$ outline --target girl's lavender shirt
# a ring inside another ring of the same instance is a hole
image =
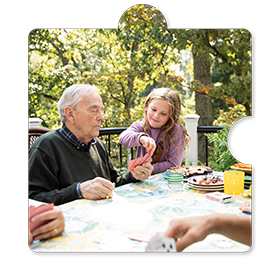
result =
[[[148,136],[143,130],[143,121],[135,121],[131,126],[120,134],[119,139],[120,144],[128,148],[137,147],[137,151],[136,158],[144,156],[147,152],[145,148],[139,143],[140,136],[145,135],[150,137],[154,139],[157,145],[158,145],[160,141],[163,141],[164,150],[160,159],[159,162],[153,164],[155,174],[160,173],[165,171],[171,167],[176,166],[181,166],[184,154],[184,147],[185,145],[181,126],[177,123],[173,126],[172,132],[176,145],[169,139],[169,150],[166,156],[165,154],[167,147],[163,140],[163,131],[160,129],[153,129],[151,128]]]

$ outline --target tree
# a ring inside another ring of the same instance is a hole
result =
[[[200,40],[199,38],[200,52],[206,57],[210,54],[212,65],[215,65],[216,75],[211,77],[216,84],[204,84],[198,81],[194,81],[191,85],[193,89],[203,94],[207,95],[212,99],[224,101],[228,104],[236,105],[236,103],[241,104],[246,108],[246,115],[251,116],[251,39],[251,35],[249,31],[242,29],[219,29],[215,30],[200,30]],[[217,79],[217,71],[220,75],[220,80]]]
[[[213,126],[213,116],[212,101],[206,95],[199,92],[200,91],[195,91],[195,109],[196,113],[200,116],[199,120],[198,125],[203,126]],[[193,48],[194,76],[195,80],[207,85],[211,82],[210,68],[210,64],[209,60],[204,57],[200,55]],[[202,162],[206,162],[206,145],[205,136],[202,134],[198,134],[198,150],[199,160]]]
[[[37,104],[43,104],[42,100],[48,99],[48,103],[57,101],[65,88],[74,83],[87,83],[94,84],[100,88],[100,93],[106,106],[105,113],[109,118],[104,122],[104,126],[122,126],[129,125],[133,120],[134,108],[143,102],[143,98],[139,94],[155,82],[159,85],[168,85],[180,87],[183,78],[174,76],[169,69],[172,62],[177,63],[179,58],[176,54],[173,35],[167,29],[166,22],[162,14],[156,9],[148,5],[138,5],[128,9],[120,19],[119,28],[114,30],[79,30],[49,29],[33,30],[29,36],[30,62],[36,54],[41,57],[41,62],[30,63],[30,81],[29,85],[30,93],[30,110],[33,116],[38,115],[38,108],[33,106],[35,98]],[[54,123],[44,122],[44,125],[51,127]],[[40,114],[41,119],[46,117]]]
[[[178,41],[178,49],[183,49],[187,46],[191,46],[193,55],[194,69],[194,80],[190,84],[190,89],[195,92],[196,101],[196,113],[201,116],[199,121],[199,125],[212,125],[213,118],[212,101],[217,100],[227,105],[232,105],[241,104],[246,107],[246,115],[251,115],[251,35],[247,30],[233,29],[220,29],[212,30],[202,29],[196,30],[187,30],[189,31],[179,30],[174,31]],[[199,134],[199,157],[200,161],[205,162],[205,145],[204,137]],[[211,66],[215,65],[217,70],[223,75],[219,75],[220,79],[215,76],[215,84],[213,84],[211,73]]]
[[[160,84],[164,84],[166,80],[170,81],[174,78],[173,84],[180,79],[171,75],[169,68],[171,62],[178,62],[178,58],[174,51],[174,45],[175,41],[171,33],[168,32],[165,19],[161,13],[154,7],[147,5],[137,5],[128,9],[122,16],[120,20],[118,29],[112,30],[98,30],[105,37],[103,50],[108,50],[102,53],[102,57],[106,56],[108,60],[108,67],[99,72],[92,81],[99,83],[103,91],[103,95],[106,99],[110,98],[116,101],[123,106],[129,120],[131,120],[131,112],[135,106],[141,102],[139,94],[145,90],[148,86],[154,83]]]
[[[144,115],[142,110],[145,97],[153,88],[165,86],[174,88],[181,92],[182,101],[188,103],[183,87],[185,79],[171,70],[171,65],[181,63],[180,51],[191,49],[193,57],[194,80],[189,84],[189,88],[195,93],[195,112],[200,115],[199,125],[212,125],[214,117],[213,106],[216,119],[222,108],[226,112],[233,105],[239,111],[240,105],[244,106],[247,115],[251,115],[251,35],[247,30],[231,29],[195,29],[191,30],[179,29],[168,29],[164,16],[154,7],[147,5],[137,5],[130,8],[121,16],[118,29],[36,29],[30,32],[29,39],[29,116],[43,119],[43,125],[52,129],[59,125],[56,104],[64,89],[74,83],[88,83],[96,85],[99,89],[105,106],[103,127],[126,126]],[[203,138],[199,143],[201,159],[204,163],[205,142]]]

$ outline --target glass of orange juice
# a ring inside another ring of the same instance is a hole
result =
[[[244,180],[245,172],[241,171],[225,171],[224,174],[224,192],[225,194],[237,196],[238,195],[243,195],[244,187]]]

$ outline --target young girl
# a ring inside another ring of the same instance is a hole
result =
[[[158,88],[153,90],[148,96],[144,105],[144,121],[136,121],[126,130],[120,134],[119,141],[122,145],[129,148],[134,147],[138,147],[137,150],[136,158],[143,157],[147,152],[152,158],[153,174],[164,172],[171,167],[176,166],[181,166],[184,153],[184,147],[188,145],[190,138],[185,127],[179,122],[179,118],[181,110],[181,103],[179,95],[176,91],[168,88]]]

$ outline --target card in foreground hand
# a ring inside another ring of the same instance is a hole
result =
[[[130,160],[128,166],[128,172],[131,172],[134,168],[147,162],[151,162],[153,158],[149,157],[148,153],[144,155],[144,157],[140,157],[134,160]]]
[[[31,222],[31,219],[37,215],[42,213],[53,209],[54,205],[53,203],[51,204],[46,204],[38,206],[39,207],[31,206],[29,208],[29,228],[31,232],[40,226],[48,222],[48,221]]]
[[[135,240],[143,242],[149,242],[150,239],[154,236],[155,236],[155,233],[152,233],[144,231],[137,231],[130,233],[128,236],[129,239]]]
[[[152,238],[151,239],[148,243],[147,247],[146,247],[145,251],[150,252],[177,252],[176,249],[175,241],[173,238],[169,238],[162,235],[162,234],[158,234]]]

